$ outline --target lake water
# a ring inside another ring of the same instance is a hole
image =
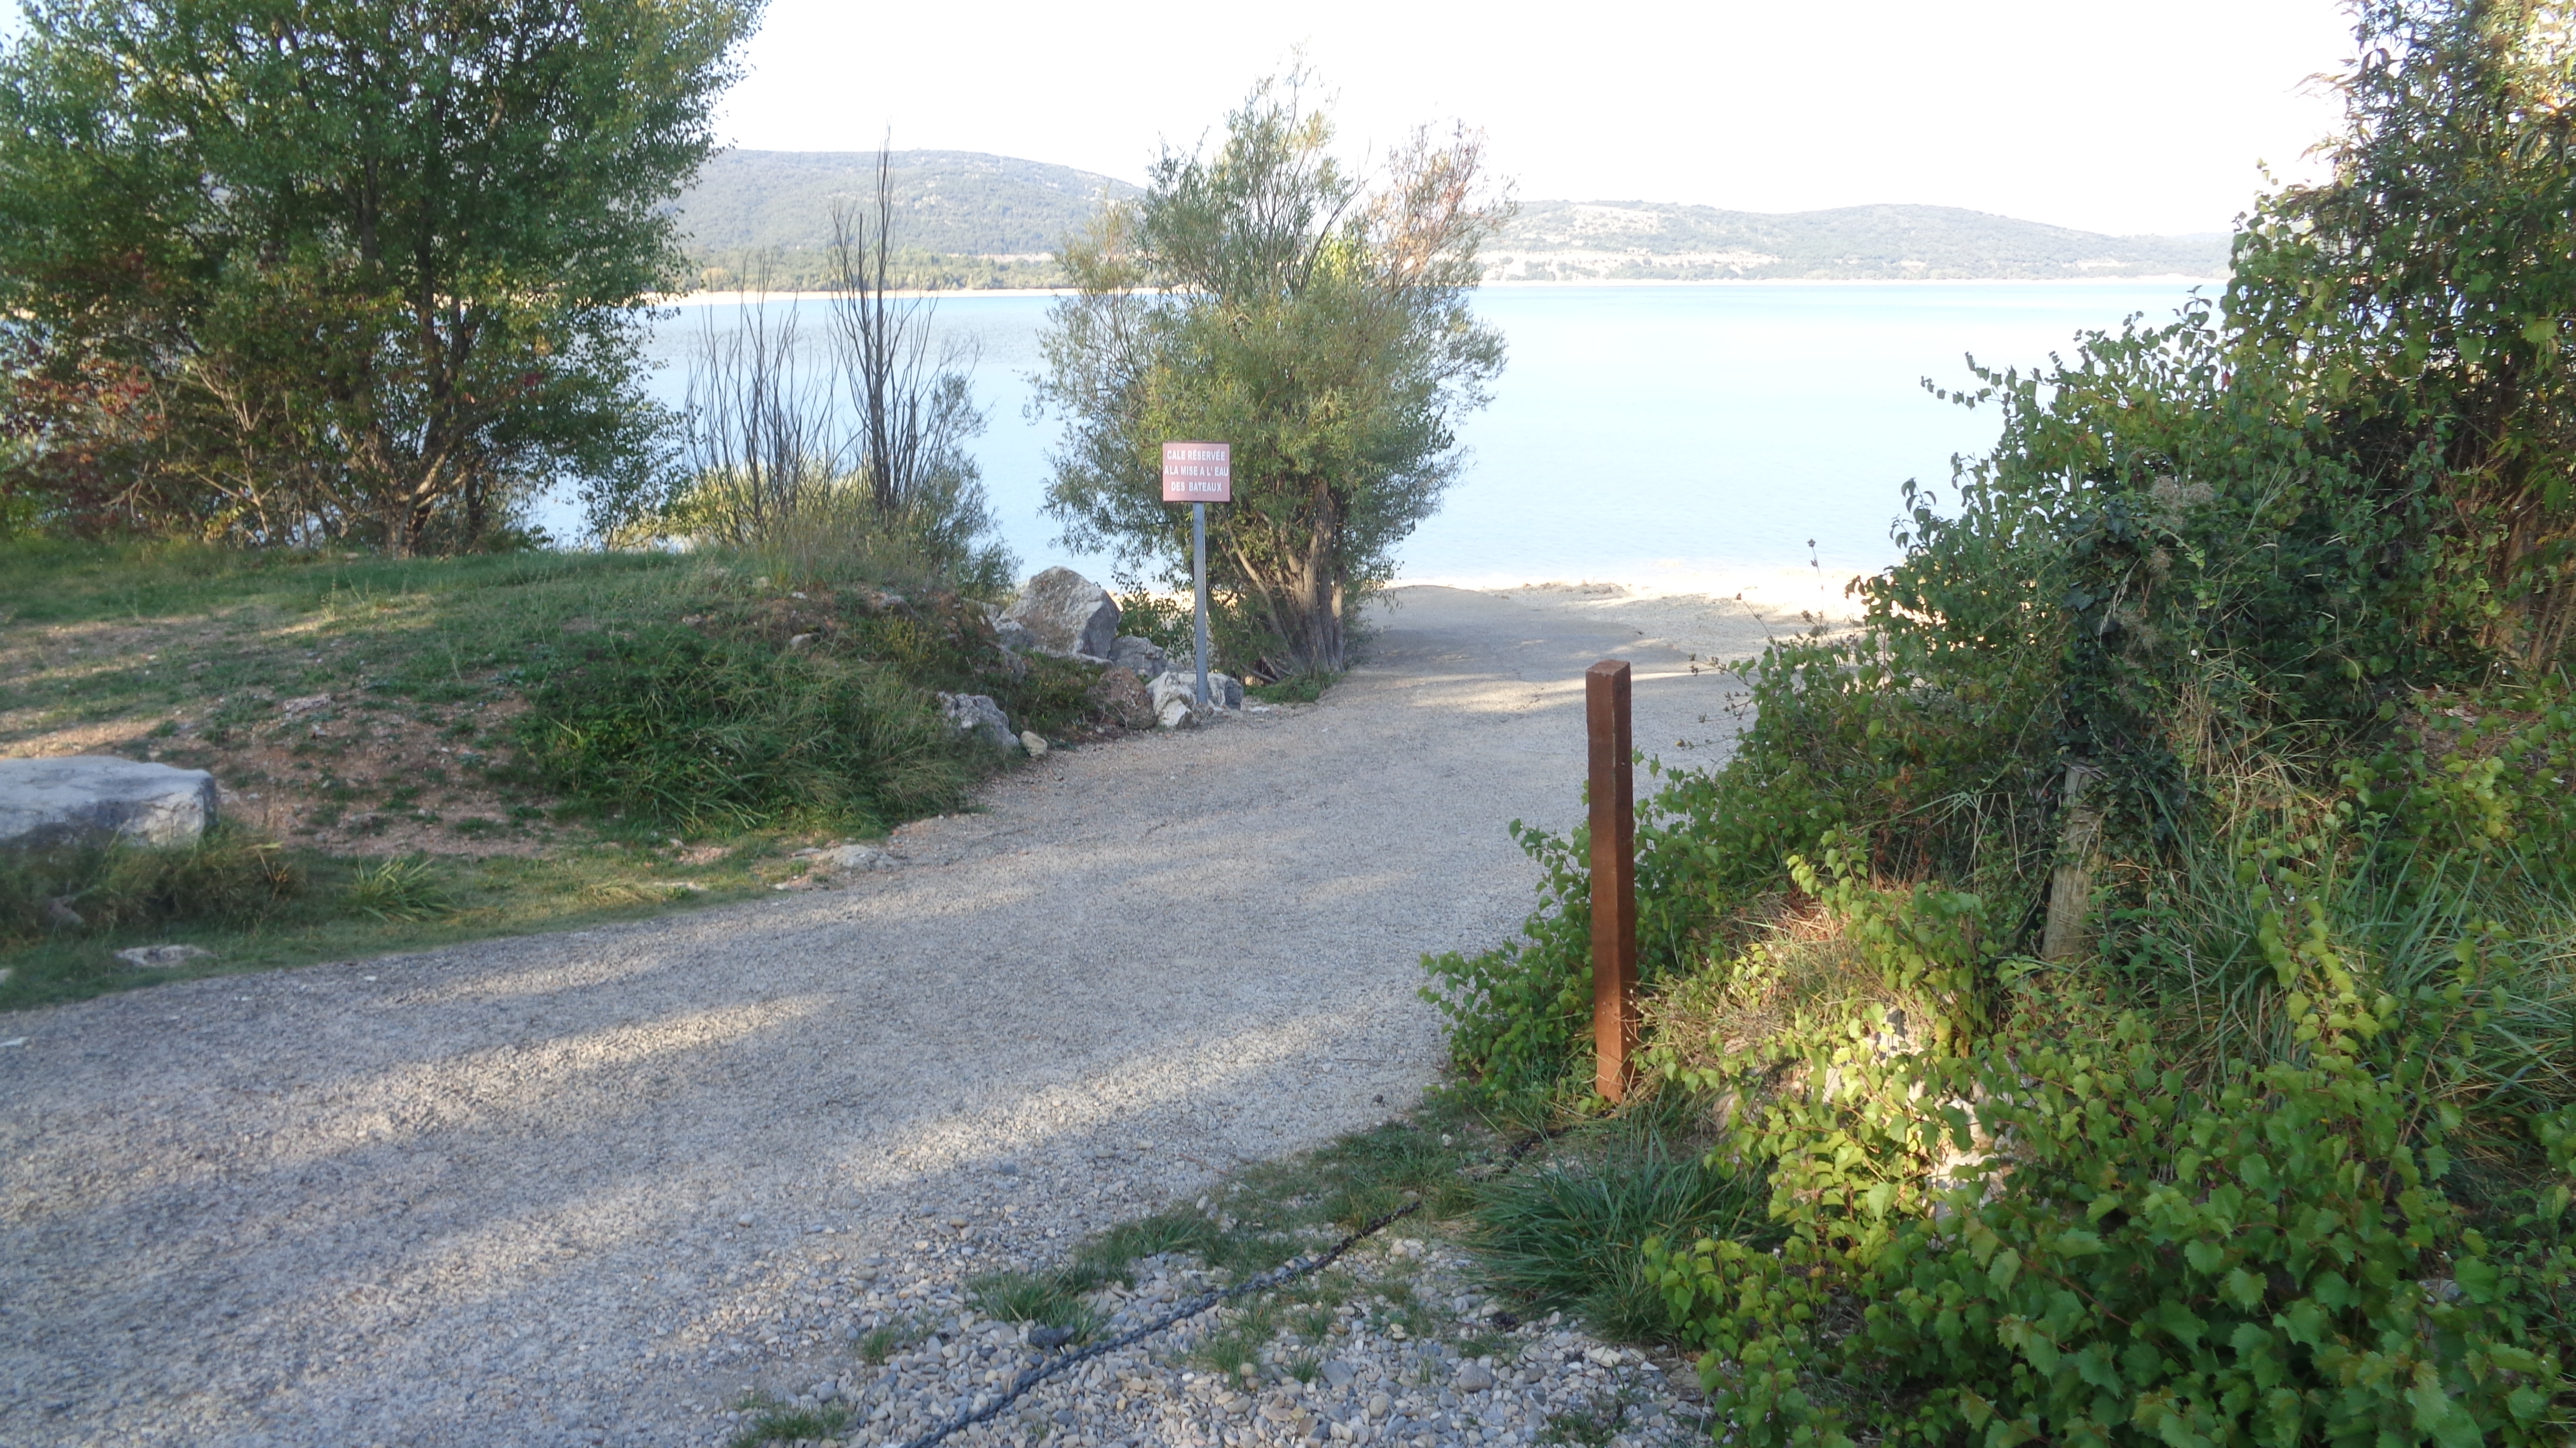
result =
[[[1403,547],[1402,581],[1495,585],[1587,579],[1683,586],[1810,563],[1841,571],[1876,568],[1894,556],[1888,532],[1907,478],[1947,493],[1951,456],[1991,445],[1998,419],[1932,398],[1921,381],[1968,385],[1967,354],[1989,365],[2042,363],[2086,328],[2111,328],[2133,312],[2164,322],[2190,295],[2187,282],[1956,283],[1494,288],[1479,294],[1476,307],[1506,335],[1510,358],[1489,405],[1460,428],[1471,456],[1440,510]],[[936,302],[937,326],[973,337],[982,350],[973,383],[992,420],[975,449],[1006,539],[1028,570],[1066,562],[1106,580],[1106,562],[1065,551],[1042,510],[1055,423],[1026,416],[1049,297],[959,295]],[[696,329],[737,314],[733,308],[689,306],[656,337],[657,393],[677,404]]]

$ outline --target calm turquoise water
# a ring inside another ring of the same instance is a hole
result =
[[[1989,365],[2042,363],[2083,329],[2111,327],[2133,312],[2162,322],[2188,298],[2183,283],[1500,288],[1481,294],[1477,307],[1506,334],[1511,358],[1490,405],[1461,429],[1471,458],[1442,508],[1404,547],[1405,580],[1498,583],[1587,578],[1653,582],[1808,564],[1811,552],[1828,569],[1875,568],[1894,554],[1887,534],[1906,478],[1946,491],[1951,456],[1990,444],[1996,419],[1932,398],[1921,383],[1967,384],[1967,354]],[[976,449],[1007,539],[1029,570],[1064,561],[1106,578],[1103,564],[1062,550],[1042,509],[1053,422],[1026,416],[1048,298],[958,296],[937,303],[938,326],[972,338],[982,348],[974,382],[993,419]],[[677,403],[688,342],[709,310],[692,306],[665,327],[655,350],[669,361],[657,389]]]

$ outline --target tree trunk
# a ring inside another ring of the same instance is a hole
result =
[[[2065,772],[2065,802],[2057,864],[2051,877],[2041,950],[2042,959],[2065,962],[2079,957],[2089,942],[2089,915],[2097,852],[2104,822],[2102,807],[2091,789],[2100,772],[2088,762],[2071,762]]]

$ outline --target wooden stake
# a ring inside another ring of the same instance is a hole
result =
[[[1634,1080],[1632,1058],[1639,1041],[1631,719],[1631,669],[1625,661],[1605,660],[1589,668],[1585,676],[1589,749],[1590,850],[1595,1035],[1598,1093],[1612,1103],[1623,1100]]]

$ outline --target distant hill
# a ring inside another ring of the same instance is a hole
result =
[[[1487,251],[1487,280],[1946,279],[2044,279],[2177,274],[2223,276],[2229,249],[2226,235],[2114,237],[1956,208],[1883,204],[1779,215],[1645,201],[1529,201]],[[906,285],[959,289],[1063,284],[1051,252],[1103,201],[1140,194],[1132,183],[1067,167],[970,151],[891,152],[900,280]],[[739,286],[764,267],[775,290],[807,290],[827,285],[832,204],[873,196],[874,152],[735,151],[714,158],[679,203],[682,227],[706,288]]]
[[[1062,276],[1051,255],[1067,233],[1092,214],[1103,198],[1132,197],[1140,189],[1127,182],[1067,167],[973,152],[920,150],[890,152],[896,235],[908,281],[923,286],[1057,285]],[[731,151],[713,158],[678,203],[686,243],[713,287],[731,286],[755,267],[760,253],[772,250],[773,286],[793,291],[825,285],[833,203],[873,201],[877,152]]]
[[[1672,203],[1531,201],[1487,250],[1488,280],[1537,279],[2041,279],[2179,274],[2214,278],[2226,273],[2229,239],[2225,234],[2115,237],[1957,208],[1908,205],[1874,205],[1785,214],[1746,212]]]

